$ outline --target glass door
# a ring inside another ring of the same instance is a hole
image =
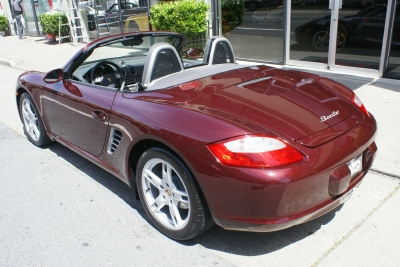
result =
[[[23,0],[23,4],[24,12],[23,16],[25,21],[24,28],[23,33],[24,31],[24,35],[31,35],[35,36],[39,35],[34,13],[36,9],[36,12],[37,16],[41,13],[41,9],[45,10],[44,13],[46,10],[46,3],[42,1],[34,0],[33,3],[34,3],[32,6],[32,1],[30,0]]]
[[[290,21],[290,54],[289,56],[290,60],[301,61],[300,65],[306,65],[305,62],[310,62],[313,64],[324,64],[325,67],[328,63],[328,56],[330,32],[331,11],[329,7],[329,0],[293,0],[291,6],[291,12],[288,12]]]
[[[388,0],[301,0],[297,2],[292,1],[290,16],[290,32],[289,55],[288,64],[336,70],[351,70],[355,73],[369,73],[374,75],[378,75],[382,48],[386,17],[386,12]]]
[[[283,0],[221,0],[221,15],[222,19],[221,24],[222,35],[229,39],[233,47],[235,53],[235,57],[239,59],[252,60],[257,60],[282,63],[283,57],[284,21],[284,10],[285,6]]]
[[[343,0],[343,9],[339,10],[338,31],[338,35],[341,39],[341,45],[337,48],[335,60],[335,65],[378,70],[380,62],[384,32],[388,0]]]
[[[400,5],[399,3],[395,3],[395,12],[393,24],[393,34],[391,39],[391,43],[390,54],[387,70],[385,77],[390,78],[396,79],[400,79]]]

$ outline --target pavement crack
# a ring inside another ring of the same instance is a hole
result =
[[[395,174],[386,172],[384,171],[382,171],[372,168],[371,167],[370,172],[374,173],[379,174],[393,178],[400,179],[400,175]]]
[[[380,207],[384,205],[387,201],[389,199],[400,189],[400,186],[398,186],[393,190],[370,212],[356,225],[345,235],[340,239],[334,243],[334,245],[319,258],[312,266],[312,267],[316,267],[335,250],[340,245],[347,239],[359,228],[378,210],[380,209]]]

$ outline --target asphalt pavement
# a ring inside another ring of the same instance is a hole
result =
[[[21,40],[14,36],[0,38],[0,111],[0,266],[318,266],[400,266],[400,191],[400,145],[398,139],[400,131],[400,81],[365,77],[350,76],[343,74],[307,70],[339,81],[354,90],[377,120],[379,129],[377,140],[378,154],[372,169],[347,203],[320,218],[282,231],[270,233],[252,233],[228,231],[215,227],[191,241],[177,242],[165,237],[151,225],[139,203],[133,198],[128,187],[111,175],[59,144],[54,144],[44,148],[38,148],[30,144],[23,135],[22,126],[17,114],[14,91],[16,79],[23,71],[30,70],[46,71],[62,66],[81,46],[75,47],[68,43],[60,44],[48,44],[44,38],[31,37]]]

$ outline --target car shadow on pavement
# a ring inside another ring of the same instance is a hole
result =
[[[231,231],[226,230],[218,226],[213,227],[201,235],[190,241],[182,242],[185,245],[190,245],[199,244],[207,248],[227,253],[245,256],[253,256],[264,255],[281,249],[287,246],[297,242],[312,235],[322,228],[321,226],[328,224],[335,216],[338,211],[343,207],[341,205],[325,215],[311,221],[285,229],[280,231],[264,233]]]
[[[109,190],[120,198],[124,201],[131,207],[137,211],[144,220],[151,224],[140,202],[135,197],[130,188],[130,187],[113,175],[104,170],[81,156],[75,152],[64,146],[56,142],[48,146],[48,149],[59,157],[63,159],[76,168]]]
[[[207,248],[228,253],[247,256],[254,256],[267,254],[281,249],[314,234],[324,225],[330,222],[335,217],[335,213],[340,210],[342,206],[339,207],[325,215],[309,222],[280,231],[267,233],[243,232],[225,230],[219,226],[215,226],[199,236],[189,241],[174,241],[186,246],[191,246],[199,244]],[[141,205],[140,201],[136,200],[131,190],[127,185],[111,174],[87,160],[68,148],[56,142],[46,147],[53,153],[84,173],[92,179],[102,185],[123,200],[131,207],[136,210],[141,217],[151,225],[162,235],[152,224]]]

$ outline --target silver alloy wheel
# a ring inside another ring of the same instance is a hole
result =
[[[313,44],[316,49],[321,51],[329,48],[329,31],[318,31],[313,37]]]
[[[189,220],[191,211],[187,190],[181,178],[175,170],[168,162],[158,158],[153,158],[147,162],[143,168],[142,175],[142,189],[146,204],[153,216],[165,227],[172,230],[179,230],[184,228],[187,224]]]
[[[22,112],[23,120],[25,127],[26,131],[29,135],[34,141],[38,141],[40,137],[39,122],[37,116],[37,115],[30,100],[26,98],[22,100]]]

